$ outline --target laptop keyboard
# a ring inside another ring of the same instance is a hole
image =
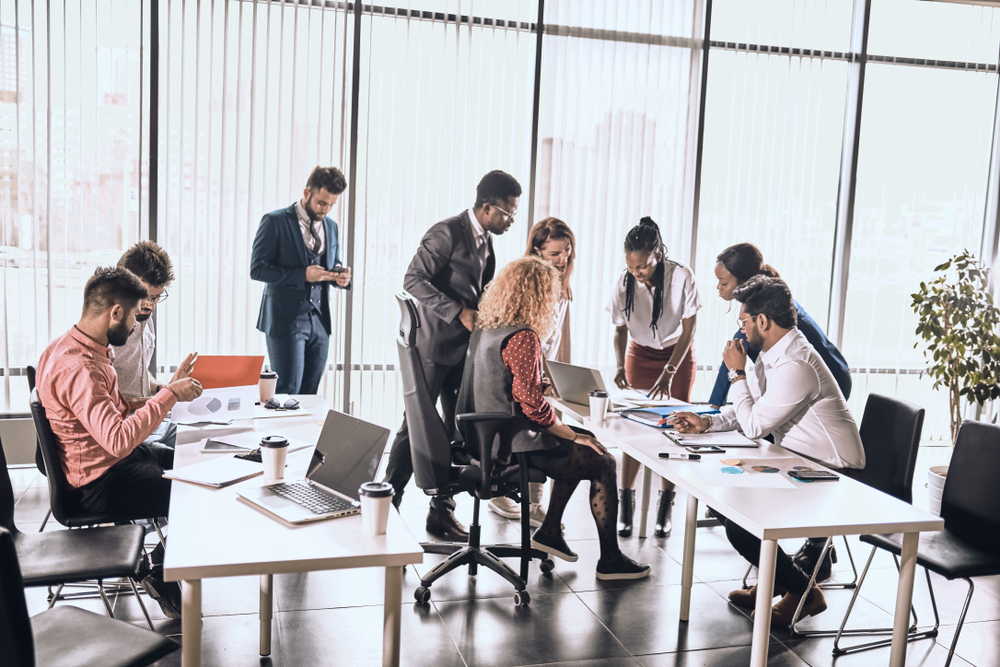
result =
[[[272,485],[267,487],[276,494],[291,501],[316,514],[324,514],[352,509],[352,504],[337,496],[332,495],[313,486],[302,482],[284,483]]]

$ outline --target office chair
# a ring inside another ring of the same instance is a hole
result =
[[[127,579],[151,630],[153,625],[136,586],[143,554],[144,529],[139,526],[129,525],[94,528],[86,530],[61,530],[42,533],[22,533],[17,529],[14,519],[14,496],[3,447],[0,441],[0,526],[12,534],[19,562],[24,563],[21,573],[24,587],[59,586],[50,599],[50,608],[55,605],[64,584],[96,580],[100,596],[110,617],[114,617],[112,608],[103,586],[104,579]]]
[[[865,453],[866,464],[857,480],[912,505],[912,483],[925,413],[924,409],[909,402],[877,394],[869,394],[859,431]],[[796,612],[790,626],[792,636],[833,636],[837,632],[824,630],[798,631],[795,626],[799,619]],[[811,574],[810,587],[815,583],[815,579],[828,550],[832,548],[832,538],[828,538],[822,556]],[[891,633],[891,628],[881,629],[861,629],[849,631],[845,634],[876,634],[884,632]],[[858,574],[854,568],[854,580],[847,584],[832,584],[830,588],[858,588]],[[844,541],[853,569],[854,561],[845,536]],[[914,610],[914,625],[918,621]],[[873,547],[869,563],[875,552]]]
[[[104,617],[72,606],[53,607],[29,619],[14,535],[5,528],[0,527],[0,657],[5,667],[34,667],[38,665],[58,665],[62,667],[89,667],[96,664],[105,667],[144,667],[177,650],[180,646],[169,638],[126,622]],[[59,531],[64,532],[92,532],[88,531]]]
[[[470,452],[473,459],[458,464],[453,459],[452,446],[443,422],[427,391],[419,352],[415,347],[416,331],[420,325],[416,299],[404,291],[396,295],[402,313],[397,343],[404,394],[405,417],[408,427],[415,482],[427,494],[469,492],[474,498],[474,508],[468,544],[439,542],[422,544],[426,553],[445,554],[449,557],[427,573],[414,593],[417,603],[426,604],[430,598],[430,585],[451,570],[468,565],[470,576],[476,576],[479,565],[494,571],[515,587],[515,605],[522,606],[531,602],[526,587],[529,563],[533,556],[542,559],[541,572],[550,572],[555,564],[545,553],[531,549],[527,485],[529,481],[545,482],[545,475],[539,471],[520,465],[516,459],[495,458],[493,450],[494,435],[499,432],[503,440],[502,426],[511,424],[511,415],[499,413],[463,414],[456,415],[461,429],[470,426],[476,430],[478,442],[484,443],[478,450]],[[510,493],[520,494],[522,545],[481,545],[480,500]],[[520,557],[520,574],[503,561],[501,557]],[[506,433],[506,451],[509,457],[510,439]]]
[[[941,516],[945,520],[944,531],[920,534],[917,552],[917,565],[924,566],[935,620],[934,628],[918,633],[912,631],[907,640],[936,637],[940,621],[930,577],[931,571],[949,580],[962,579],[968,583],[969,589],[958,622],[945,666],[950,665],[974,591],[973,577],[1000,575],[1000,486],[996,483],[1000,470],[1000,426],[968,420],[962,423],[956,441],[942,495]],[[839,646],[840,637],[848,632],[843,630],[871,563],[870,557],[834,644],[834,656],[890,644],[891,639],[843,648]],[[902,547],[902,534],[861,536],[861,540],[891,553],[898,558]]]
[[[28,385],[29,393],[35,390],[36,383],[36,368],[28,364],[26,368],[26,374]],[[42,456],[40,444],[36,441],[35,463],[36,467],[43,476],[46,475],[45,464]],[[51,508],[47,509],[38,531],[43,532],[51,515]]]

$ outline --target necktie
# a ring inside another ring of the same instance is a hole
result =
[[[310,221],[309,228],[312,237],[311,248],[312,253],[318,253],[320,245],[320,240],[313,222]]]

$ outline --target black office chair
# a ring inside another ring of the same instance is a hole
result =
[[[924,409],[912,403],[891,397],[870,393],[859,429],[867,463],[859,476],[859,481],[907,503],[912,503],[912,483],[925,413]],[[798,631],[795,624],[800,620],[796,612],[789,629],[793,636],[834,636],[837,631],[821,630]],[[810,587],[814,584],[818,572],[826,553],[832,546],[832,538],[828,538],[823,554],[811,574]],[[879,634],[885,632],[891,633],[892,628],[848,630],[845,634]],[[858,578],[856,568],[853,581],[846,584],[833,584],[828,587],[853,588],[857,592]],[[853,569],[854,561],[845,536],[845,545]],[[874,546],[867,562],[869,566],[875,554]],[[918,622],[914,611],[914,625]],[[803,604],[800,600],[799,611]]]
[[[142,667],[151,664],[178,649],[179,645],[169,638],[122,621],[104,617],[72,606],[55,607],[29,618],[24,593],[24,587],[14,536],[5,528],[0,527],[0,655],[4,667],[33,667],[37,665],[58,665],[62,667],[90,667],[97,664],[106,667]],[[93,532],[89,531],[60,531],[65,532]]]
[[[36,440],[35,463],[37,468],[42,475],[46,475],[44,460],[42,456],[40,443]],[[36,384],[36,368],[30,365],[26,367],[26,375],[28,384],[29,392],[34,391]],[[43,532],[51,515],[51,508],[47,509],[38,531]]]
[[[917,555],[917,565],[924,566],[935,620],[934,628],[920,633],[911,631],[908,640],[936,637],[940,621],[930,577],[930,571],[951,580],[961,578],[968,583],[969,589],[958,622],[945,666],[951,662],[974,591],[973,577],[1000,575],[1000,486],[996,482],[1000,473],[1000,426],[974,421],[964,421],[960,428],[942,494],[941,515],[945,522],[944,531],[920,534]],[[839,642],[844,627],[867,573],[866,567],[834,644],[834,656],[890,644],[891,640],[876,641],[856,646],[841,648]],[[862,541],[888,551],[898,558],[902,547],[902,534],[862,536]]]
[[[470,492],[475,500],[468,544],[435,542],[422,544],[425,552],[448,555],[447,559],[423,576],[414,596],[418,603],[425,604],[429,601],[431,584],[449,571],[468,565],[470,576],[475,576],[480,565],[492,570],[511,583],[515,589],[514,602],[519,606],[528,604],[531,598],[525,587],[531,556],[540,558],[542,572],[550,572],[555,565],[547,554],[530,548],[530,530],[527,485],[529,481],[545,482],[545,476],[540,471],[519,465],[516,459],[504,458],[504,446],[496,458],[492,448],[495,434],[511,422],[511,415],[498,413],[458,414],[457,419],[462,429],[475,428],[477,441],[484,444],[470,453],[473,458],[462,463],[454,462],[451,443],[441,418],[427,391],[419,353],[415,345],[419,317],[416,300],[405,291],[396,295],[401,311],[400,327],[397,342],[404,394],[404,403],[416,485],[428,494]],[[522,509],[521,515],[522,545],[481,545],[480,500],[508,494],[519,495]],[[520,574],[502,561],[503,556],[521,558]],[[506,433],[506,455],[510,457],[510,437]]]
[[[143,554],[144,529],[139,526],[129,525],[94,528],[86,530],[60,530],[41,533],[21,533],[15,525],[14,516],[15,500],[3,447],[0,441],[0,526],[10,532],[13,537],[19,561],[24,564],[21,569],[24,587],[59,587],[50,599],[50,608],[55,605],[64,584],[96,580],[100,596],[110,617],[114,617],[112,607],[104,589],[103,582],[107,579],[127,579],[151,630],[153,625],[136,586]]]
[[[50,494],[50,504],[53,515],[59,523],[70,528],[91,526],[108,523],[125,523],[140,519],[151,518],[132,513],[116,514],[92,512],[85,509],[79,501],[70,491],[70,486],[60,463],[57,439],[52,429],[45,410],[40,401],[36,390],[31,391],[30,404],[31,412],[47,473],[46,477]],[[154,525],[162,543],[163,537],[159,524],[154,520]]]

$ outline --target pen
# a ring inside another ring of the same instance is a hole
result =
[[[657,455],[661,458],[672,460],[678,460],[701,461],[701,455],[697,454],[693,454],[669,452],[662,452]]]

